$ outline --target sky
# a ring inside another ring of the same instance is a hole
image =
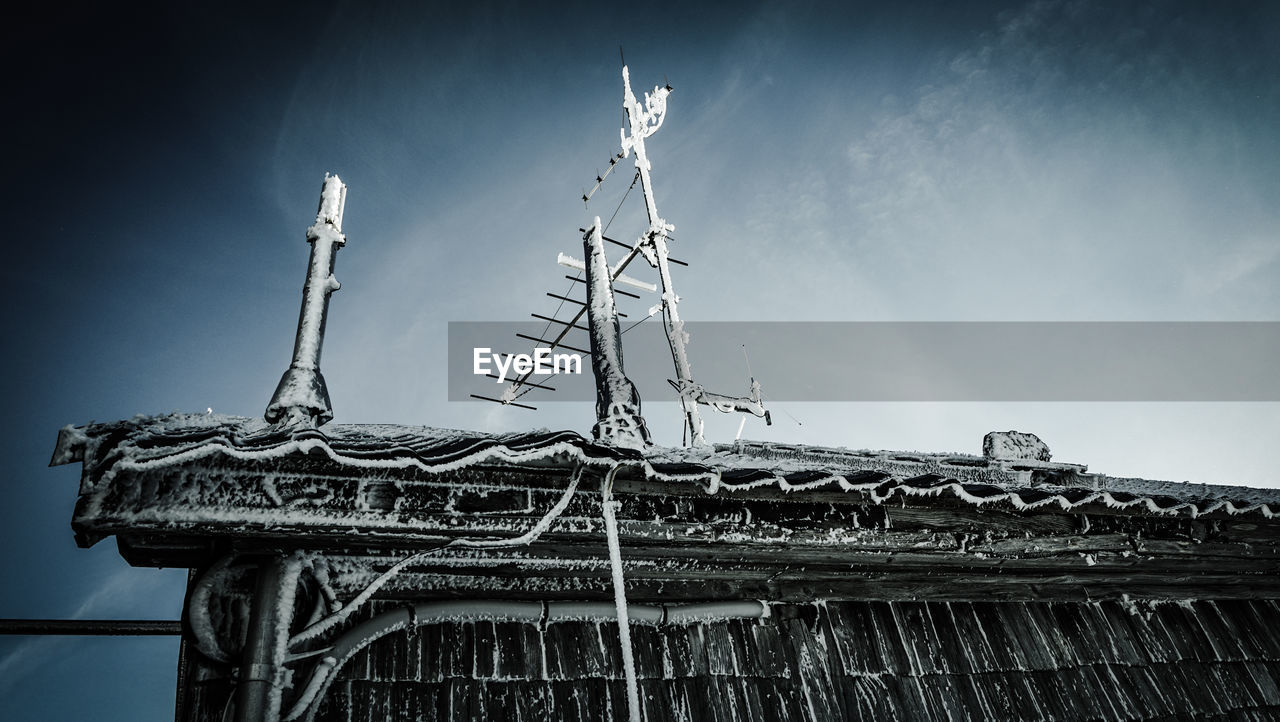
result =
[[[466,7],[332,1],[309,4],[67,4],[6,26],[6,167],[0,188],[9,240],[2,287],[4,430],[0,618],[178,618],[186,572],[128,568],[110,541],[78,550],[69,529],[79,465],[46,469],[59,427],[173,410],[259,416],[290,357],[308,248],[304,240],[326,171],[348,183],[344,232],[322,363],[338,423],[382,422],[499,431],[540,427],[591,430],[591,404],[545,403],[535,412],[446,400],[445,335],[449,321],[513,321],[554,310],[544,293],[566,284],[555,253],[581,254],[579,227],[617,208],[631,171],[617,172],[586,208],[579,198],[617,148],[621,121],[620,45],[637,91],[668,82],[674,87],[664,127],[648,141],[658,207],[675,228],[681,315],[701,321],[1280,321],[1280,6],[1270,3],[1104,2],[897,3],[559,4],[553,13],[518,3],[471,3]],[[984,432],[1013,429],[1037,433],[1061,459],[1110,475],[1280,487],[1270,462],[1280,423],[1277,403],[775,403],[773,427],[749,419],[744,438],[863,448],[979,453]],[[0,719],[171,719],[178,643],[173,639],[0,638]],[[680,412],[671,399],[645,398],[646,419],[660,444],[679,444]],[[643,229],[643,208],[630,196],[609,235],[630,240]],[[732,440],[740,418],[707,416],[710,441]]]

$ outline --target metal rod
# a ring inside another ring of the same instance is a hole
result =
[[[585,301],[581,301],[564,296],[549,292],[545,295],[564,301],[573,303],[582,306],[586,305]]]
[[[631,249],[632,245],[614,239],[606,236],[602,236],[602,239],[606,241],[627,249]],[[687,267],[690,265],[683,261],[668,257],[668,262]],[[587,229],[579,229],[585,233]]]
[[[547,295],[556,299],[573,303],[585,307],[586,303],[575,299],[548,292]],[[623,318],[627,317],[627,314],[619,312],[618,315]],[[574,319],[576,321],[580,316],[580,315]]]
[[[514,401],[506,402],[499,399],[473,394],[469,394],[473,398],[489,401],[509,406],[513,406],[530,410],[537,410],[536,407],[515,402]]]
[[[583,349],[568,345],[560,341],[551,341],[533,336],[517,333],[517,337],[536,342],[549,344],[553,348],[558,347],[585,354],[590,354],[591,352]]]
[[[279,696],[271,693],[279,684],[282,639],[287,640],[289,620],[282,612],[282,600],[288,599],[291,614],[293,589],[285,590],[285,586],[294,583],[296,576],[287,572],[285,560],[281,558],[271,558],[263,562],[259,568],[251,610],[250,622],[241,665],[235,707],[235,722],[276,722],[279,717]]]
[[[642,298],[638,295],[615,287],[613,289],[614,293],[637,299]],[[567,275],[564,277],[576,283],[587,283],[583,279]]]
[[[550,391],[555,391],[555,388],[529,381],[525,381],[522,385]],[[487,373],[486,377],[497,379],[501,381],[504,378],[492,373]]]
[[[115,620],[15,619],[0,619],[0,635],[68,635],[91,636],[158,636],[183,634],[181,621],[159,620]]]
[[[572,327],[579,330],[588,331],[588,328],[569,321],[562,320],[535,313],[531,313],[532,317],[549,322]]]

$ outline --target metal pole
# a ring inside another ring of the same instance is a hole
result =
[[[648,244],[654,257],[646,259],[658,269],[661,288],[662,307],[666,330],[675,368],[677,389],[692,447],[705,445],[704,428],[694,393],[695,387],[685,345],[685,335],[677,307],[678,297],[674,290],[668,264],[666,236],[671,227],[658,214],[650,177],[650,165],[643,140],[657,130],[665,116],[665,101],[668,89],[657,87],[653,96],[646,96],[646,106],[642,107],[633,93],[630,85],[628,68],[624,66],[622,71],[624,83],[624,105],[629,123],[630,137],[623,130],[622,145],[624,151],[633,150],[636,156],[635,165],[639,173],[650,227],[642,244]]]
[[[333,418],[329,396],[319,366],[330,295],[341,287],[333,275],[336,253],[347,241],[341,230],[347,188],[336,175],[326,175],[316,222],[307,232],[307,241],[312,244],[292,362],[282,377],[264,415],[267,421],[273,423],[292,420],[308,420],[318,427]]]
[[[251,611],[251,619],[240,671],[236,703],[236,722],[277,722],[279,716],[280,696],[272,691],[278,686],[282,660],[277,652],[283,637],[287,639],[289,619],[292,615],[293,577],[288,572],[284,558],[273,558],[263,563],[259,569]]]
[[[643,449],[651,443],[641,410],[641,401],[635,386],[625,374],[620,330],[612,283],[601,236],[600,217],[595,217],[593,227],[584,237],[585,268],[587,279],[587,302],[591,361],[597,389],[596,409],[597,421],[592,431],[596,440],[628,448]]]
[[[70,635],[93,636],[143,636],[182,635],[182,625],[180,621],[158,620],[72,620],[50,619],[0,619],[0,634],[9,635]]]

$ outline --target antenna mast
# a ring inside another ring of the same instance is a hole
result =
[[[636,181],[641,185],[649,226],[632,245],[604,236],[598,216],[590,229],[580,229],[584,234],[584,262],[561,253],[557,263],[579,271],[581,275],[568,279],[588,286],[587,302],[551,293],[546,295],[580,306],[568,320],[532,314],[547,322],[546,333],[556,324],[561,328],[554,338],[536,338],[517,333],[527,340],[581,351],[562,342],[573,329],[590,331],[591,353],[597,380],[597,414],[596,439],[638,449],[650,443],[635,388],[622,372],[621,344],[617,318],[626,316],[617,311],[613,293],[640,298],[631,292],[613,288],[616,283],[652,293],[661,289],[661,302],[648,310],[651,316],[662,310],[665,332],[675,368],[676,380],[668,380],[679,396],[690,446],[706,445],[704,425],[697,405],[705,404],[722,412],[746,412],[771,422],[770,413],[762,407],[760,386],[752,377],[749,397],[734,397],[709,392],[694,381],[686,349],[688,338],[678,312],[678,301],[670,271],[670,263],[688,265],[668,256],[667,242],[674,227],[659,215],[652,187],[651,168],[644,141],[663,125],[670,85],[657,86],[639,102],[631,89],[628,67],[623,66],[624,102],[628,126],[620,130],[621,151],[610,157],[608,170],[596,177],[595,186],[581,197],[587,203],[618,162],[635,152]],[[475,398],[533,409],[515,402],[531,388],[553,389],[530,381],[531,371],[518,376],[497,399],[473,394]],[[658,271],[660,284],[647,283],[623,274],[623,270],[639,255]],[[629,251],[612,267],[605,260],[603,242],[614,243]],[[584,315],[588,317],[588,329],[577,324]]]
[[[624,65],[622,70],[624,85],[624,106],[628,119],[630,136],[625,128],[620,131],[623,158],[634,151],[650,227],[637,241],[635,247],[659,273],[663,318],[677,377],[671,384],[679,394],[691,445],[705,445],[704,426],[697,403],[704,403],[723,411],[742,411],[770,419],[760,401],[758,384],[753,380],[751,398],[740,398],[708,393],[694,381],[686,349],[687,337],[677,309],[679,297],[675,292],[670,274],[667,240],[674,227],[659,216],[652,188],[651,164],[647,156],[644,140],[660,128],[665,118],[667,98],[672,89],[669,85],[655,87],[652,93],[645,93],[643,106],[635,97],[630,84],[628,67]]]

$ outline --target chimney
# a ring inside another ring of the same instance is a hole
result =
[[[292,362],[282,377],[264,415],[267,421],[273,423],[307,423],[318,427],[331,420],[333,415],[326,385],[319,366],[330,294],[339,289],[340,285],[333,274],[337,250],[347,242],[341,228],[347,188],[337,176],[326,173],[316,221],[307,231],[307,240],[311,245],[309,265],[305,282]]]

